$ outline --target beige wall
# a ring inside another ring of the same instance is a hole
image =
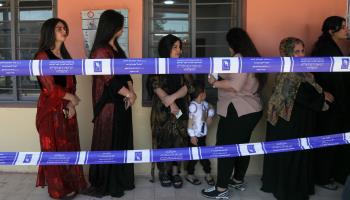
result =
[[[320,28],[322,22],[325,17],[331,15],[338,15],[345,16],[346,0],[336,0],[337,4],[332,0],[310,0],[312,1],[294,0],[252,0],[246,2],[246,27],[263,56],[278,56],[278,51],[277,46],[281,38],[292,35],[300,37],[306,41],[308,46],[317,38]],[[108,9],[127,8],[129,11],[129,33],[130,57],[142,57],[142,0],[58,0],[58,16],[66,20],[70,27],[70,35],[66,45],[74,58],[85,58],[83,46],[80,11],[88,9]],[[0,138],[0,151],[39,151],[38,136],[35,127],[35,108],[0,108],[0,121],[1,125]],[[82,101],[78,108],[78,117],[82,150],[89,150],[92,133],[91,88],[91,77],[78,77],[78,95],[81,97]],[[151,134],[149,124],[150,109],[141,107],[141,75],[133,75],[138,98],[133,110],[134,137],[135,149],[145,149],[151,147]],[[262,156],[256,156],[252,158],[248,173],[251,174],[260,174],[262,166]],[[262,120],[258,125],[253,134],[252,141],[263,141],[265,133],[265,122]],[[11,171],[32,172],[36,172],[36,167],[16,167],[0,166],[0,171]],[[142,175],[149,174],[149,164],[137,164],[135,167],[136,174]],[[213,145],[215,140],[217,120],[209,130],[208,144]],[[271,87],[269,85],[264,94],[266,100]],[[216,170],[216,163],[213,163],[214,173]]]

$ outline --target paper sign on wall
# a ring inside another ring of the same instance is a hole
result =
[[[87,55],[89,55],[91,49],[94,41],[99,21],[100,17],[100,15],[106,10],[85,10],[81,12],[82,20],[82,27],[84,38],[84,45]],[[118,39],[120,45],[127,55],[128,56],[129,55],[128,36],[128,10],[126,9],[113,9],[116,11],[121,13],[124,17],[124,27],[122,36]]]

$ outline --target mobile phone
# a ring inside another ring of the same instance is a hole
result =
[[[212,75],[210,76],[213,76],[217,81],[219,77],[218,74],[218,73],[213,73],[208,76]]]
[[[126,111],[130,106],[129,101],[129,100],[126,96],[124,99],[124,107]]]
[[[179,110],[176,114],[176,118],[179,119],[182,115],[183,114],[181,110]]]
[[[62,112],[63,111],[64,118],[67,119],[68,119],[69,115],[69,110],[67,108],[63,108]]]

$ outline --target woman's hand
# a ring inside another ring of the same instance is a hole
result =
[[[196,137],[191,137],[191,143],[196,146],[197,146],[198,142],[198,138]]]
[[[213,121],[213,117],[208,117],[206,121],[207,123],[207,125],[211,125]]]
[[[175,115],[176,116],[179,111],[179,110],[178,106],[174,103],[170,105],[170,107],[171,113]]]
[[[330,93],[325,91],[324,93],[325,101],[332,103],[333,103],[335,99],[333,95]]]
[[[128,97],[129,105],[132,106],[135,102],[137,98],[137,96],[135,92],[133,91],[132,90],[129,94],[131,95]]]
[[[126,110],[135,103],[135,102],[137,98],[136,94],[132,91],[130,91],[125,97],[124,99],[125,107]]]
[[[173,95],[168,95],[164,97],[161,99],[161,100],[164,106],[167,107],[169,107],[172,103],[173,105],[176,99]]]
[[[67,105],[68,113],[68,119],[70,119],[76,115],[76,112],[75,107],[72,103],[68,103]]]
[[[78,96],[71,93],[67,93],[69,92],[65,93],[64,97],[62,98],[68,101],[74,106],[78,105],[80,101],[80,98]]]
[[[70,98],[70,102],[71,102],[73,106],[77,106],[79,104],[80,100],[80,98],[76,95],[71,94],[69,98]]]
[[[217,81],[214,77],[213,75],[209,74],[208,77],[208,83],[210,83],[212,85]]]

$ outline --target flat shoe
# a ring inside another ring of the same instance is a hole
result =
[[[194,185],[200,185],[201,183],[201,181],[199,179],[195,178],[191,179],[193,178],[186,177],[185,179],[190,183]]]
[[[183,183],[182,178],[181,179],[180,175],[175,175],[173,176],[172,177],[172,181],[174,188],[178,188],[177,189],[182,187]]]

